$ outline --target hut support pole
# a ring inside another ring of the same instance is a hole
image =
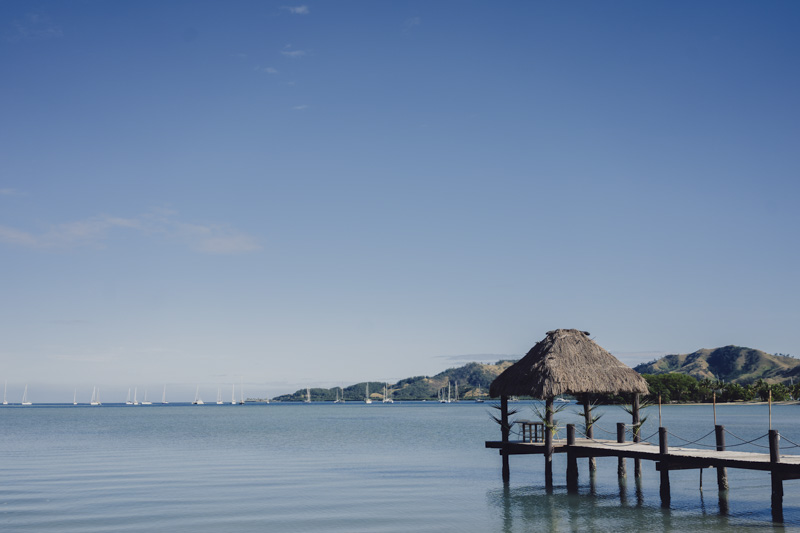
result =
[[[772,494],[772,518],[774,522],[783,522],[783,507],[782,503],[783,497],[783,485],[781,475],[779,471],[780,455],[779,443],[780,437],[778,431],[770,429],[769,434],[770,461],[772,464],[771,474]]]
[[[591,406],[591,399],[589,394],[585,393],[583,396],[584,411],[584,415],[586,431],[586,436],[589,440],[593,438],[593,425],[590,404]],[[590,472],[595,472],[597,468],[596,459],[595,457],[589,457],[588,459]]]
[[[637,443],[641,441],[640,432],[640,397],[639,393],[636,393],[633,398],[632,411],[633,437],[633,441]],[[641,459],[634,459],[635,477],[640,479],[642,476],[642,466]]]
[[[626,469],[626,461],[625,457],[621,456],[618,459],[618,477],[622,479],[626,478],[627,474]],[[625,427],[624,423],[617,423],[616,427],[617,431],[617,443],[625,443]]]
[[[579,474],[576,454],[568,449],[567,456],[567,488],[569,493],[578,493],[578,482]],[[574,424],[567,424],[567,442],[568,446],[573,446],[575,443],[575,428]]]
[[[662,507],[669,508],[671,499],[670,490],[669,470],[666,468],[668,461],[668,450],[667,429],[663,427],[659,427],[659,444],[660,462],[663,467],[660,471],[660,494],[662,505]]]
[[[507,447],[505,446],[509,441],[510,430],[508,410],[508,397],[504,395],[501,398],[501,424],[502,440],[504,444],[502,451],[502,477],[504,483],[508,483],[510,479],[510,472],[509,457]]]
[[[555,429],[553,425],[553,397],[551,396],[546,399],[545,410],[546,408],[545,435],[545,480],[546,490],[550,491],[553,487],[553,473],[552,469],[553,465],[553,433]]]

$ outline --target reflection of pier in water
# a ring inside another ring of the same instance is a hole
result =
[[[567,453],[567,486],[569,493],[577,492],[578,482],[577,458],[606,457],[619,457],[620,498],[624,505],[627,500],[624,461],[628,458],[654,461],[656,468],[660,473],[660,493],[662,506],[668,507],[670,503],[669,470],[716,468],[721,514],[728,514],[727,493],[728,489],[727,468],[762,471],[771,473],[771,499],[773,520],[783,521],[783,480],[800,479],[800,455],[781,455],[779,446],[780,436],[776,430],[770,430],[767,435],[770,453],[762,453],[731,451],[725,449],[724,426],[715,426],[716,448],[707,450],[684,447],[668,447],[666,428],[659,428],[659,444],[655,445],[645,442],[624,442],[624,424],[618,424],[618,441],[595,439],[576,439],[574,424],[567,425],[567,441],[561,443],[547,443],[533,438],[517,441],[486,441],[485,448],[498,449],[502,456],[521,455],[547,455],[548,444],[553,453]],[[637,475],[637,502],[641,504],[641,491]]]
[[[643,487],[643,480],[637,477],[634,489],[632,480],[620,479],[620,489],[624,491],[630,489],[630,494],[617,494],[605,491],[609,487],[603,477],[590,473],[579,495],[557,491],[546,491],[544,486],[505,484],[501,487],[486,491],[487,502],[497,513],[500,525],[496,530],[503,533],[516,533],[536,531],[574,532],[605,531],[644,531],[663,533],[683,533],[687,531],[730,531],[736,527],[759,526],[756,518],[750,515],[735,516],[733,524],[729,523],[732,517],[705,512],[705,505],[702,513],[673,513],[646,504],[643,494],[652,490]]]

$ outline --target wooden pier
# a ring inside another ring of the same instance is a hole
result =
[[[782,500],[784,480],[800,479],[800,455],[781,455],[779,447],[780,435],[775,429],[768,433],[770,453],[727,451],[724,445],[724,426],[716,426],[717,449],[699,449],[684,447],[668,447],[666,428],[659,428],[659,446],[644,442],[629,442],[598,439],[579,439],[575,437],[575,426],[570,424],[567,428],[567,438],[565,442],[544,442],[533,439],[514,441],[486,441],[485,448],[498,449],[502,456],[539,454],[547,457],[548,446],[552,453],[564,453],[568,454],[567,469],[567,491],[577,491],[578,475],[577,458],[616,457],[620,459],[619,476],[625,477],[624,460],[628,458],[653,461],[661,476],[660,494],[663,506],[670,506],[669,470],[716,468],[719,491],[728,490],[727,469],[732,468],[770,472],[772,480],[772,517],[777,522],[783,522]]]

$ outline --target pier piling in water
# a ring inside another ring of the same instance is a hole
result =
[[[568,492],[573,493],[577,493],[578,489],[578,484],[579,474],[576,454],[574,452],[568,451],[567,456],[567,484]],[[572,424],[567,424],[567,446],[575,446],[575,426]]]
[[[668,461],[668,450],[667,429],[663,427],[659,427],[659,450],[660,462],[665,467],[660,470],[660,494],[662,505],[662,507],[669,507],[671,498],[670,493],[670,486]]]
[[[508,414],[508,396],[501,396],[501,431],[502,441],[504,444],[502,451],[502,476],[504,484],[510,482],[510,473],[509,456],[507,446],[509,440],[510,428]]]
[[[552,396],[550,396],[546,399],[545,408],[546,412],[545,431],[545,482],[546,490],[550,491],[553,487],[553,473],[552,469],[553,465],[553,430],[554,426],[553,421],[553,414],[554,410],[553,405],[554,401]]]
[[[625,457],[621,456],[618,459],[618,478],[627,478],[626,465],[626,461]],[[617,443],[625,443],[625,427],[624,423],[617,423],[616,427],[617,437]]]
[[[722,466],[716,468],[717,472],[718,490],[721,491],[728,490],[729,487],[727,473],[727,467]],[[723,425],[715,425],[715,429],[716,451],[725,451],[725,430]]]
[[[780,451],[779,444],[780,436],[777,430],[770,429],[768,434],[769,436],[770,461],[771,465],[771,489],[772,517],[774,522],[783,522],[783,478],[778,466],[780,462]]]

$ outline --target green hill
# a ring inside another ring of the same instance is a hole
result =
[[[699,380],[707,379],[729,383],[750,384],[760,379],[771,384],[776,383],[789,384],[794,381],[800,382],[800,360],[788,356],[774,355],[755,349],[736,346],[727,346],[714,349],[702,349],[690,354],[668,355],[651,362],[638,365],[633,369],[642,374],[653,374],[678,373],[687,374]]]
[[[490,384],[497,376],[515,361],[503,360],[493,364],[470,363],[463,366],[446,370],[432,377],[422,376],[407,378],[386,386],[390,389],[389,396],[394,400],[435,400],[440,389],[447,388],[449,382],[453,388],[451,395],[455,395],[454,386],[458,384],[459,399],[470,400],[478,396],[487,397]],[[362,382],[342,388],[309,388],[311,401],[335,401],[338,392],[342,394],[343,389],[345,401],[363,401],[368,383],[371,398],[375,401],[383,400],[384,382]],[[306,388],[293,393],[273,398],[278,401],[302,401],[306,399]]]

